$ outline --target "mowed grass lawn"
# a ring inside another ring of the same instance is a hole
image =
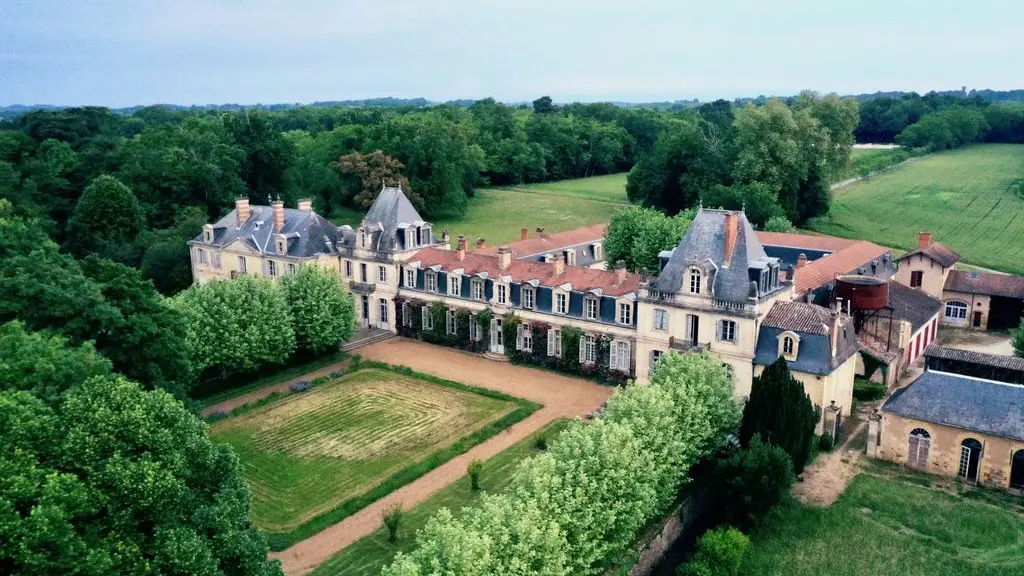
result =
[[[995,576],[1024,574],[1024,516],[1006,506],[999,506],[885,478],[863,474],[855,478],[837,502],[824,509],[791,502],[779,508],[753,536],[741,570],[743,576],[818,576],[823,574],[889,576]]]
[[[1012,182],[1024,177],[1024,145],[1002,144],[985,144],[921,157],[899,168],[838,190],[833,198],[829,216],[816,219],[809,225],[815,231],[832,235],[869,240],[878,244],[909,250],[916,247],[918,230],[931,230],[934,240],[946,244],[961,254],[966,263],[1024,275],[1024,199],[1011,189]]]
[[[471,490],[469,476],[464,476],[426,501],[408,511],[399,530],[399,539],[393,543],[389,542],[387,530],[382,527],[372,534],[347,547],[315,570],[312,576],[377,576],[383,566],[389,563],[399,551],[408,551],[415,547],[415,534],[440,508],[447,508],[457,515],[464,507],[472,505],[485,493],[500,493],[510,482],[517,466],[522,460],[541,452],[534,444],[538,436],[544,436],[550,440],[569,423],[565,420],[556,420],[527,438],[520,441],[485,462],[480,478],[481,490],[477,492]]]
[[[277,532],[291,530],[353,496],[360,494],[392,473],[446,447],[514,410],[517,404],[430,383],[405,375],[379,369],[361,369],[316,387],[306,393],[289,395],[281,400],[211,425],[213,439],[231,444],[242,462],[244,475],[254,497],[252,521],[263,530]]]

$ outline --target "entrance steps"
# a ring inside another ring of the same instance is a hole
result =
[[[506,355],[488,351],[483,353],[484,357],[490,360],[500,362],[510,362]]]
[[[352,339],[342,344],[340,348],[342,352],[349,352],[368,345],[395,337],[395,334],[389,331],[380,329],[361,327]]]

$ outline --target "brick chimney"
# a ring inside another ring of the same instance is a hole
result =
[[[527,240],[529,236],[528,228],[522,228],[521,231],[520,239],[523,240]]]
[[[623,259],[616,262],[615,268],[616,280],[616,284],[621,284],[625,281],[627,272],[626,265]]]
[[[247,220],[251,213],[249,203],[249,199],[246,197],[240,197],[235,199],[236,221],[236,226],[240,228]]]
[[[795,265],[795,269],[799,269],[803,267],[807,264],[808,259],[805,253],[800,253],[798,257]]]
[[[918,245],[918,249],[923,249],[931,244],[931,232],[923,230],[919,232]]]
[[[481,237],[476,240],[476,247],[478,250],[486,247],[485,239]]]
[[[466,240],[463,235],[459,235],[457,238],[456,256],[458,261],[463,261],[465,257],[466,251]]]
[[[508,268],[511,264],[512,258],[512,254],[511,249],[507,246],[502,246],[497,249],[498,261],[498,266],[500,270],[504,270]]]
[[[725,242],[723,260],[723,265],[729,266],[738,234],[738,217],[736,212],[727,212],[725,216]]]
[[[297,201],[297,209],[301,211],[308,212],[312,211],[312,198],[302,198]]]
[[[274,232],[278,232],[282,230],[285,222],[284,211],[284,203],[280,200],[276,200],[271,203],[274,227],[273,228]]]
[[[555,276],[561,275],[564,271],[565,267],[564,256],[561,254],[555,254],[553,260],[555,268]]]

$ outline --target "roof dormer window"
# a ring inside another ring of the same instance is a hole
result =
[[[779,344],[778,355],[784,358],[788,361],[795,361],[797,358],[799,350],[799,336],[792,332],[784,332],[779,335]]]
[[[696,268],[691,268],[689,275],[689,289],[690,293],[699,295],[701,292],[701,285],[702,275],[700,270]]]
[[[213,226],[209,224],[203,225],[203,236],[204,242],[208,244],[213,242],[214,237]]]

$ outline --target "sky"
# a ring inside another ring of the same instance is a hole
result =
[[[434,100],[493,97],[506,102],[528,101],[545,94],[558,101],[645,101],[792,94],[804,89],[847,94],[894,90],[1024,89],[1024,0],[734,0],[726,1],[566,0],[291,0],[0,0],[0,106],[22,104],[130,106],[151,104],[294,103],[390,96]]]

